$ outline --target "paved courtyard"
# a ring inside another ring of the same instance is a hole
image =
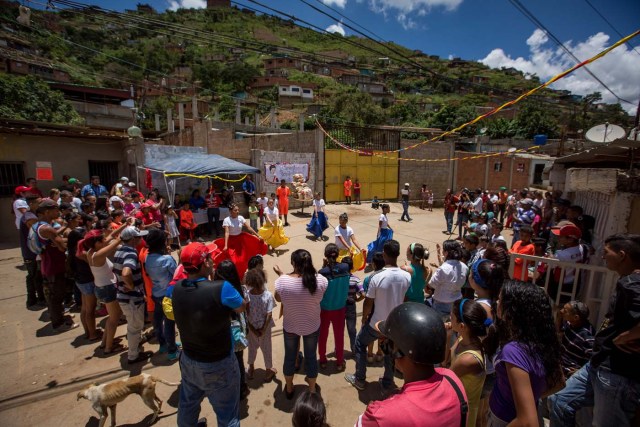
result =
[[[0,423],[3,427],[24,426],[98,426],[96,414],[86,400],[76,401],[76,392],[88,383],[101,382],[145,372],[176,382],[181,379],[177,362],[168,362],[165,355],[156,354],[149,362],[128,367],[125,353],[108,357],[103,356],[96,343],[90,343],[83,338],[82,328],[55,335],[49,325],[46,310],[30,311],[25,310],[26,294],[24,280],[26,273],[17,268],[22,264],[19,248],[0,250],[0,339],[0,366],[4,367],[0,379]],[[260,352],[256,364],[256,375],[249,383],[251,391],[247,401],[241,403],[242,424],[250,426],[290,425],[293,402],[285,398],[281,371],[283,358],[282,319],[276,319],[273,337],[274,365],[279,371],[274,382],[263,384],[264,368]],[[368,386],[361,393],[345,382],[342,373],[338,373],[330,355],[328,368],[320,371],[318,380],[328,413],[328,422],[334,426],[352,426],[369,401],[382,398],[377,380],[383,370],[381,362],[367,370]],[[399,262],[404,264],[406,247],[414,241],[424,244],[432,253],[431,260],[435,259],[435,244],[444,241],[444,218],[442,208],[427,213],[413,206],[410,210],[413,222],[400,222],[401,205],[393,202],[389,216],[395,239],[401,243],[402,252]],[[271,267],[278,265],[286,272],[290,271],[290,254],[294,249],[305,248],[311,252],[316,268],[321,267],[325,243],[312,241],[305,229],[310,217],[307,207],[303,216],[297,208],[289,216],[290,227],[285,229],[291,241],[275,254],[264,257],[271,292],[276,276]],[[327,205],[327,212],[331,226],[338,226],[337,216],[347,211],[357,239],[363,247],[375,238],[380,211],[371,209],[369,204],[351,205]],[[150,411],[136,395],[118,405],[117,420],[119,426],[146,426],[151,417]],[[158,384],[156,393],[165,402],[156,426],[175,426],[178,397],[177,388]],[[205,401],[202,406],[201,416],[207,416],[210,425],[216,425],[212,407]],[[303,371],[295,377],[296,395],[306,387]],[[333,242],[333,229],[325,230],[327,242]],[[354,360],[347,360],[347,373],[355,370]],[[158,351],[157,344],[145,343],[146,350]],[[117,330],[117,336],[126,337],[126,325]],[[332,336],[327,349],[333,349]],[[100,325],[104,327],[104,318],[99,318]],[[363,307],[358,303],[358,316]],[[345,329],[345,342],[348,347],[348,339]]]

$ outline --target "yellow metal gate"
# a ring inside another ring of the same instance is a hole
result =
[[[345,200],[343,192],[343,183],[348,175],[355,184],[356,177],[361,183],[361,200],[369,200],[376,196],[381,200],[396,200],[398,196],[398,164],[397,153],[385,153],[389,158],[384,158],[371,155],[362,155],[343,149],[325,149],[325,192],[324,197],[327,202],[336,202]]]

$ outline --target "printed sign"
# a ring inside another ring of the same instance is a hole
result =
[[[302,174],[306,183],[309,179],[309,175],[310,165],[307,163],[300,164],[294,163],[264,163],[264,176],[266,182],[277,184],[283,179],[289,183],[293,181],[293,175],[298,174]]]
[[[52,162],[44,161],[36,161],[36,180],[41,181],[52,181],[53,179]]]

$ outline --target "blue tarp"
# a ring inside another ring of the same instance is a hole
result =
[[[214,154],[190,154],[176,155],[166,159],[147,160],[144,167],[154,170],[160,171],[165,174],[178,174],[202,176],[214,176],[224,174],[236,174],[240,175],[247,174],[255,174],[260,173],[260,169]]]

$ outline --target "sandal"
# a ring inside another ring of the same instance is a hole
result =
[[[121,353],[129,349],[125,346],[119,343],[114,343],[114,344],[111,350],[106,350],[106,349],[103,351],[104,355],[111,355]]]
[[[113,339],[113,345],[115,345],[121,342],[122,340],[122,338],[118,337]],[[104,343],[99,346],[100,349],[105,349],[106,345]]]
[[[276,377],[277,371],[274,369],[272,368],[267,370],[267,374],[266,374],[264,382],[268,383],[269,382],[270,382]]]
[[[86,339],[90,342],[95,342],[103,339],[103,333],[104,333],[102,329],[96,329],[96,336],[93,338],[87,337],[85,336]]]

